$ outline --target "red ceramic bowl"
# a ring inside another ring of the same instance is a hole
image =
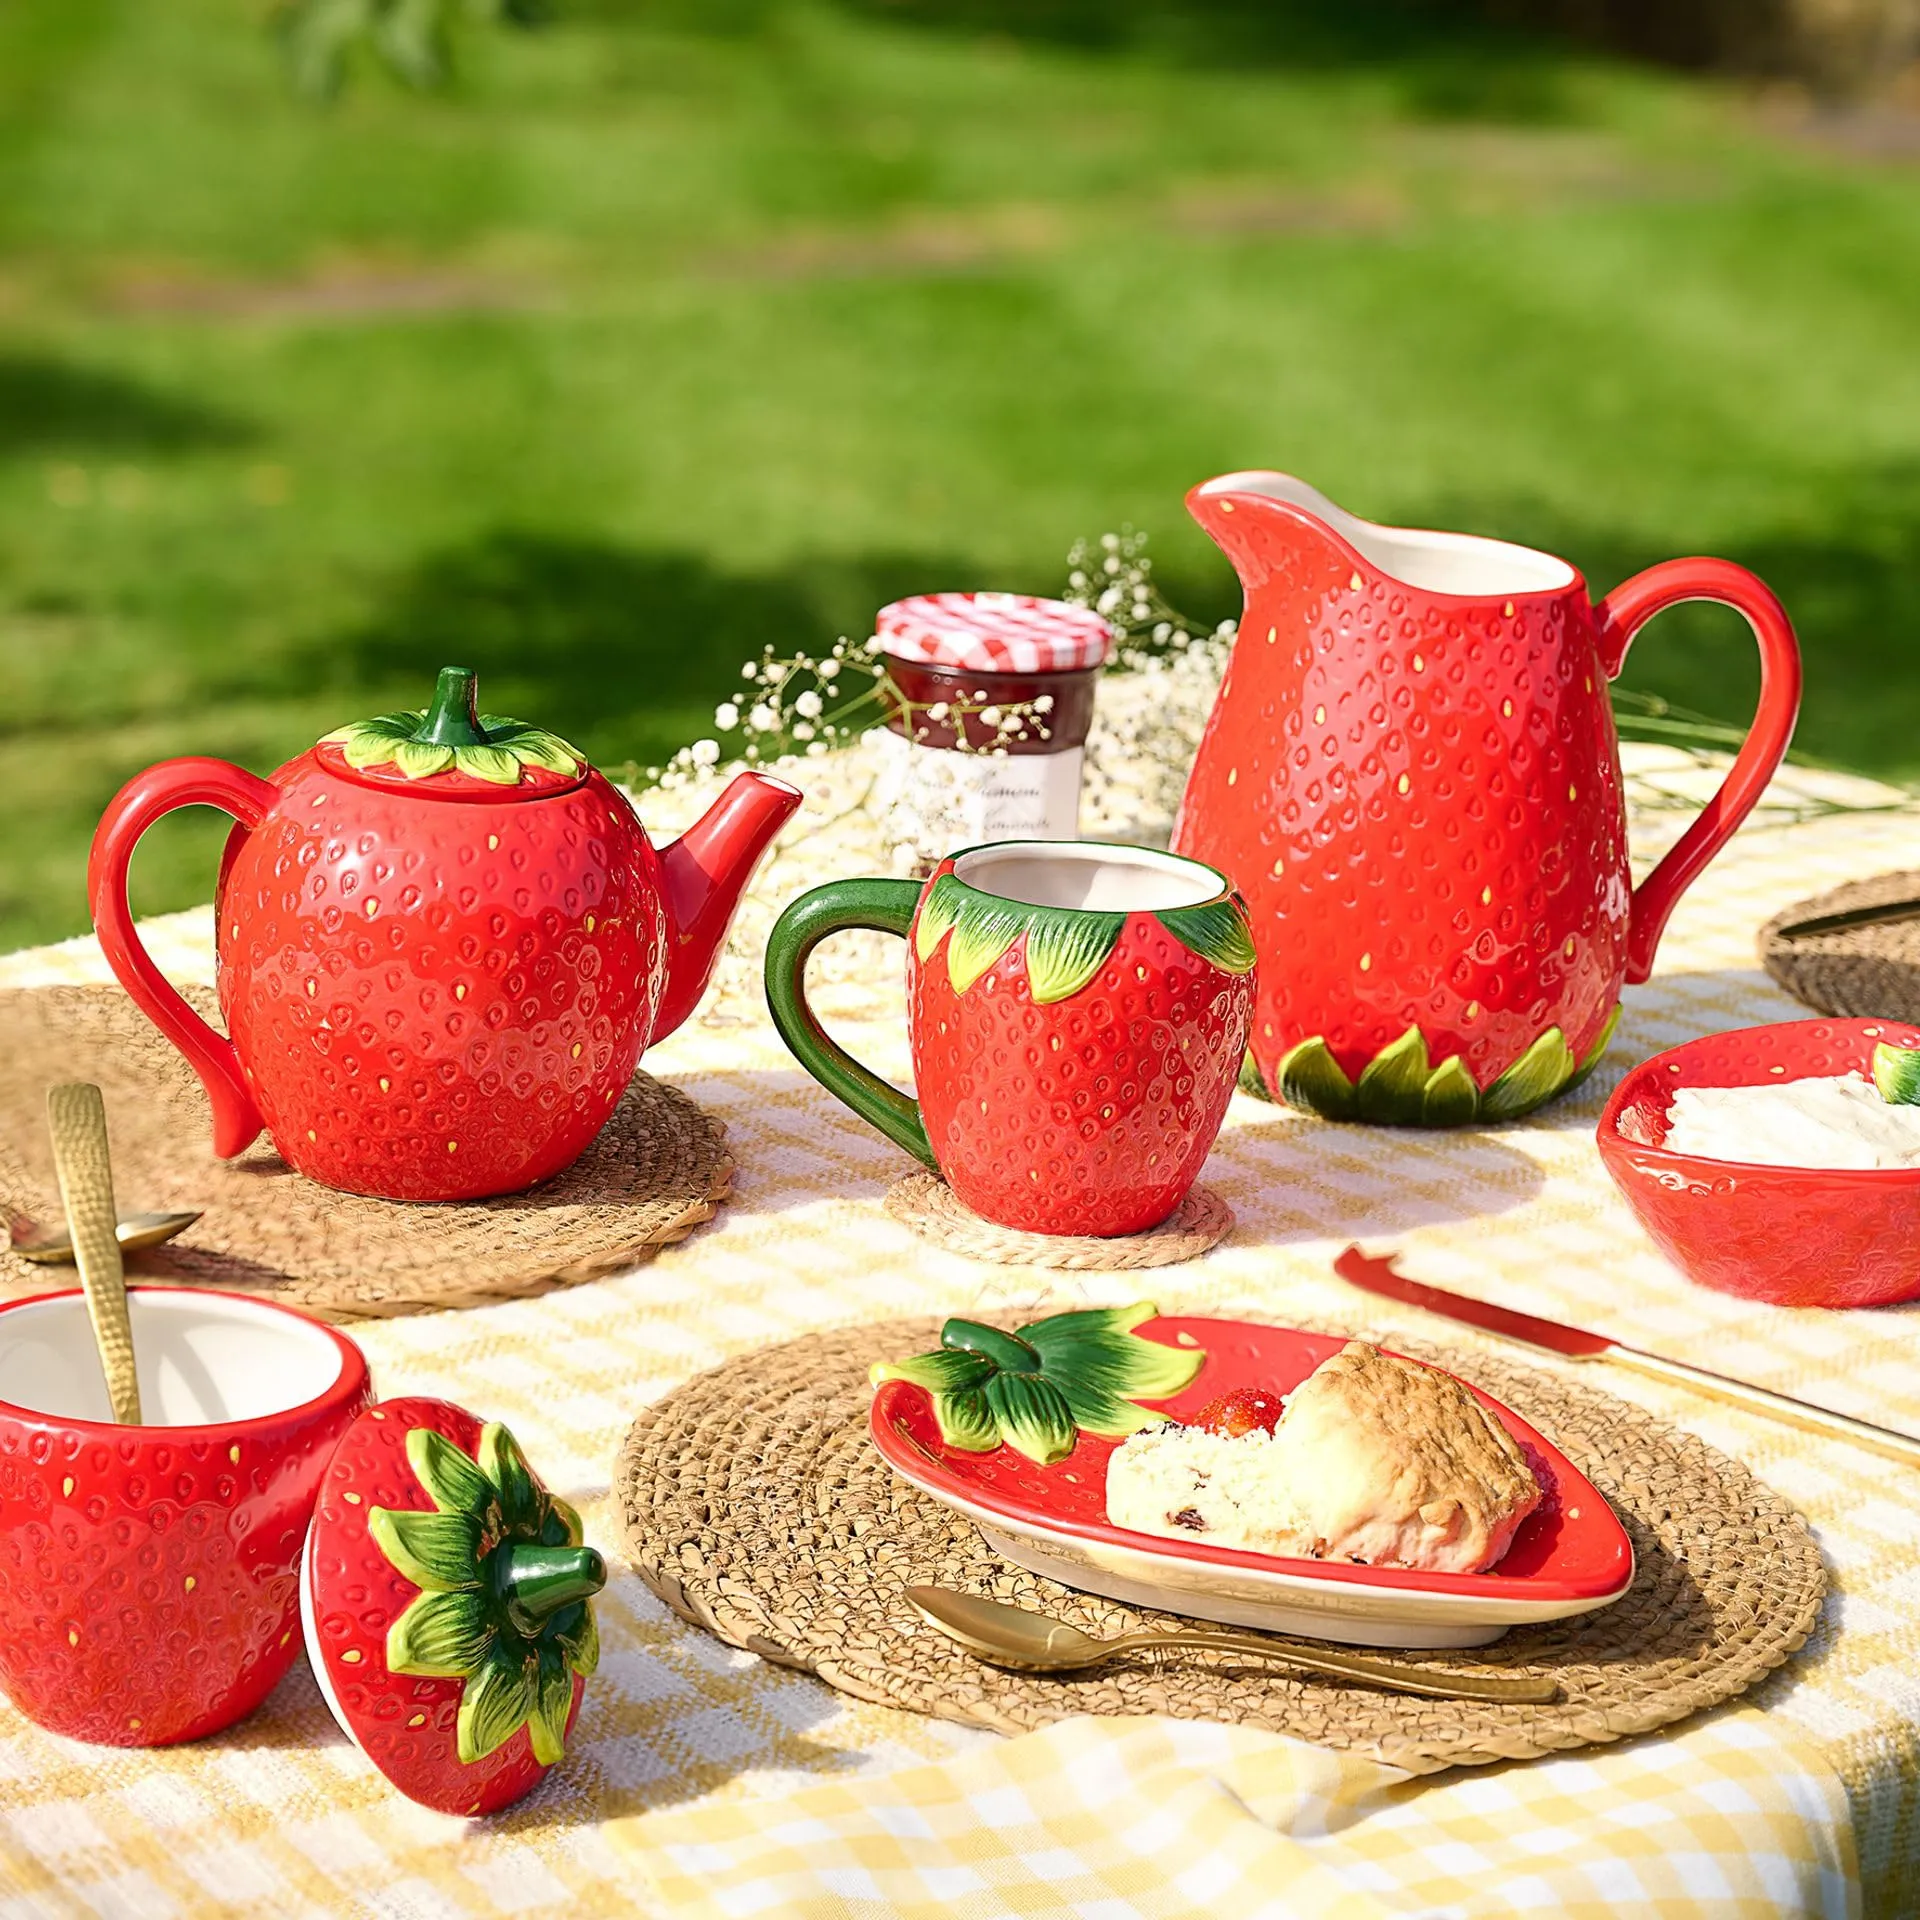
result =
[[[1835,1018],[1759,1026],[1704,1037],[1653,1057],[1630,1072],[1611,1096],[1596,1137],[1604,1164],[1643,1227],[1691,1280],[1776,1306],[1852,1308],[1885,1305],[1920,1297],[1920,1169],[1800,1169],[1709,1159],[1667,1151],[1664,1144],[1672,1095],[1680,1087],[1729,1087],[1869,1071],[1875,1043],[1920,1049],[1920,1029],[1888,1020]]]
[[[267,1302],[187,1288],[137,1287],[128,1294],[143,1412],[152,1425],[113,1425],[83,1297],[77,1289],[0,1305],[0,1682],[15,1705],[44,1728],[76,1739],[127,1746],[171,1743],[216,1731],[253,1709],[285,1674],[301,1649],[298,1568],[317,1493],[337,1443],[371,1397],[366,1362],[357,1346],[332,1328]]]

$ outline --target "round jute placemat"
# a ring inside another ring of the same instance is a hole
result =
[[[1810,919],[1851,910],[1920,899],[1920,871],[1896,871],[1849,884],[1793,905],[1767,922],[1758,936],[1759,955],[1769,975],[1790,993],[1818,1011],[1843,1016],[1887,1017],[1911,1023],[1920,1022],[1920,917],[1786,938],[1783,930]]]
[[[987,1262],[1080,1271],[1143,1269],[1168,1266],[1196,1258],[1221,1242],[1233,1228],[1234,1216],[1226,1200],[1207,1186],[1195,1185],[1170,1217],[1152,1229],[1121,1237],[1050,1235],[1002,1227],[984,1219],[961,1201],[938,1175],[922,1170],[896,1180],[885,1196],[886,1211],[929,1241],[949,1251]]]
[[[1192,1654],[1112,1664],[1079,1677],[1015,1675],[981,1665],[917,1619],[900,1596],[909,1583],[936,1583],[1024,1605],[1104,1635],[1172,1619],[1069,1589],[1001,1561],[969,1522],[894,1476],[868,1441],[866,1368],[876,1358],[930,1348],[940,1323],[917,1318],[817,1334],[744,1356],[688,1382],[639,1417],[613,1473],[630,1560],[673,1611],[744,1650],[809,1671],[852,1697],[1014,1733],[1078,1713],[1169,1716],[1245,1723],[1368,1755],[1418,1773],[1558,1752],[1654,1730],[1734,1697],[1788,1658],[1810,1633],[1825,1595],[1825,1568],[1802,1520],[1740,1465],[1620,1399],[1502,1359],[1379,1336],[1394,1348],[1460,1371],[1540,1426],[1606,1495],[1632,1538],[1639,1566],[1629,1594],[1597,1615],[1514,1630],[1486,1649],[1378,1656],[1420,1664],[1552,1674],[1563,1696],[1552,1706],[1500,1706],[1419,1698]]]
[[[129,1259],[130,1276],[254,1293],[333,1320],[394,1315],[523,1297],[631,1267],[712,1217],[730,1192],[735,1167],[720,1123],[683,1093],[638,1072],[598,1138],[570,1169],[526,1193],[471,1203],[403,1204],[338,1193],[290,1171],[264,1136],[234,1162],[213,1157],[208,1103],[193,1070],[116,986],[0,992],[0,1211],[48,1222],[61,1218],[43,1107],[48,1084],[89,1079],[104,1088],[117,1200],[124,1211],[203,1209],[203,1218],[173,1242]],[[74,1284],[73,1269],[31,1265],[0,1244],[0,1298]],[[219,1024],[214,994],[202,987],[186,991],[197,1012]]]

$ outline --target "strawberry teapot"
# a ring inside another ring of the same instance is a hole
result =
[[[448,667],[428,707],[366,719],[330,735],[265,779],[216,758],[173,759],[136,775],[109,805],[95,834],[88,879],[94,922],[105,957],[133,1000],[197,1071],[211,1104],[214,1152],[234,1158],[264,1129],[288,1166],[331,1187],[400,1201],[460,1201],[517,1191],[559,1173],[588,1147],[617,1106],[643,1050],[689,1017],[714,972],[733,914],[761,855],[802,797],[787,783],[743,772],[681,838],[656,851],[627,798],[565,741],[541,728],[477,711],[475,674]],[[235,817],[215,889],[217,988],[227,1034],[216,1033],[164,978],[140,942],[127,903],[127,868],[139,836],[168,810],[198,802]]]
[[[1230,875],[1249,905],[1260,968],[1250,1059],[1270,1095],[1327,1118],[1435,1126],[1511,1120],[1564,1091],[1596,1063],[1617,1021],[1622,983],[1644,981],[1675,902],[1745,818],[1783,758],[1798,710],[1801,674],[1796,638],[1781,603],[1756,576],[1726,561],[1688,557],[1652,566],[1594,604],[1577,569],[1554,556],[1488,538],[1377,526],[1344,512],[1305,483],[1275,472],[1241,472],[1207,482],[1187,496],[1190,511],[1233,563],[1246,599],[1233,654],[1188,779],[1172,845]],[[1666,607],[1705,598],[1743,613],[1760,644],[1761,688],[1755,720],[1718,793],[1637,889],[1631,883],[1619,749],[1607,692],[1639,627]]]

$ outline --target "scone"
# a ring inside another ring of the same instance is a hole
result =
[[[1289,1395],[1276,1428],[1231,1437],[1196,1427],[1162,1426],[1133,1435],[1110,1457],[1106,1494],[1108,1519],[1118,1527],[1279,1555],[1448,1572],[1482,1572],[1498,1563],[1543,1495],[1518,1444],[1460,1382],[1436,1370],[1389,1356],[1356,1340],[1321,1365]]]

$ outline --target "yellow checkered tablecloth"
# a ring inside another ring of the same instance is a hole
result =
[[[1836,1578],[1828,1613],[1802,1657],[1739,1704],[1663,1735],[1558,1759],[1416,1780],[1273,1735],[1174,1723],[1073,1721],[1011,1742],[864,1705],[718,1644],[670,1617],[632,1576],[618,1575],[600,1604],[604,1653],[566,1763],[529,1802],[488,1823],[460,1823],[400,1800],[336,1731],[304,1667],[240,1727],[184,1749],[121,1753],[64,1742],[0,1708],[0,1920],[31,1914],[365,1913],[399,1920],[551,1913],[858,1916],[1139,1916],[1920,1913],[1920,1488],[1910,1470],[1622,1375],[1605,1383],[1742,1457],[1810,1517]],[[1432,1136],[1324,1125],[1237,1097],[1207,1174],[1240,1217],[1232,1239],[1201,1262],[1148,1277],[1154,1298],[1177,1310],[1379,1319],[1328,1268],[1348,1239],[1398,1244],[1421,1276],[1577,1321],[1871,1418],[1920,1431],[1920,1311],[1794,1314],[1690,1288],[1640,1235],[1599,1168],[1590,1129],[1628,1064],[1697,1032],[1796,1014],[1756,967],[1754,929],[1779,906],[1844,879],[1920,862],[1920,816],[1894,811],[1750,826],[1680,907],[1651,984],[1631,990],[1612,1055],[1584,1089],[1531,1121],[1501,1131]],[[717,1222],[635,1274],[520,1303],[356,1328],[383,1393],[442,1393],[511,1424],[550,1484],[584,1509],[590,1539],[617,1554],[608,1470],[633,1414],[694,1372],[767,1340],[902,1311],[1011,1311],[1133,1296],[1141,1281],[981,1267],[921,1244],[879,1205],[904,1160],[801,1075],[758,1015],[743,960],[705,1013],[647,1060],[727,1120],[741,1167],[736,1197]],[[775,905],[805,883],[873,860],[836,769],[826,768],[744,919],[748,956]],[[854,1050],[904,1079],[905,1040],[869,948],[833,968],[828,1001]],[[0,986],[106,979],[91,941],[0,959]],[[205,911],[149,923],[154,955],[179,979],[211,977]],[[1643,848],[1678,824],[1665,814],[1635,821]]]

